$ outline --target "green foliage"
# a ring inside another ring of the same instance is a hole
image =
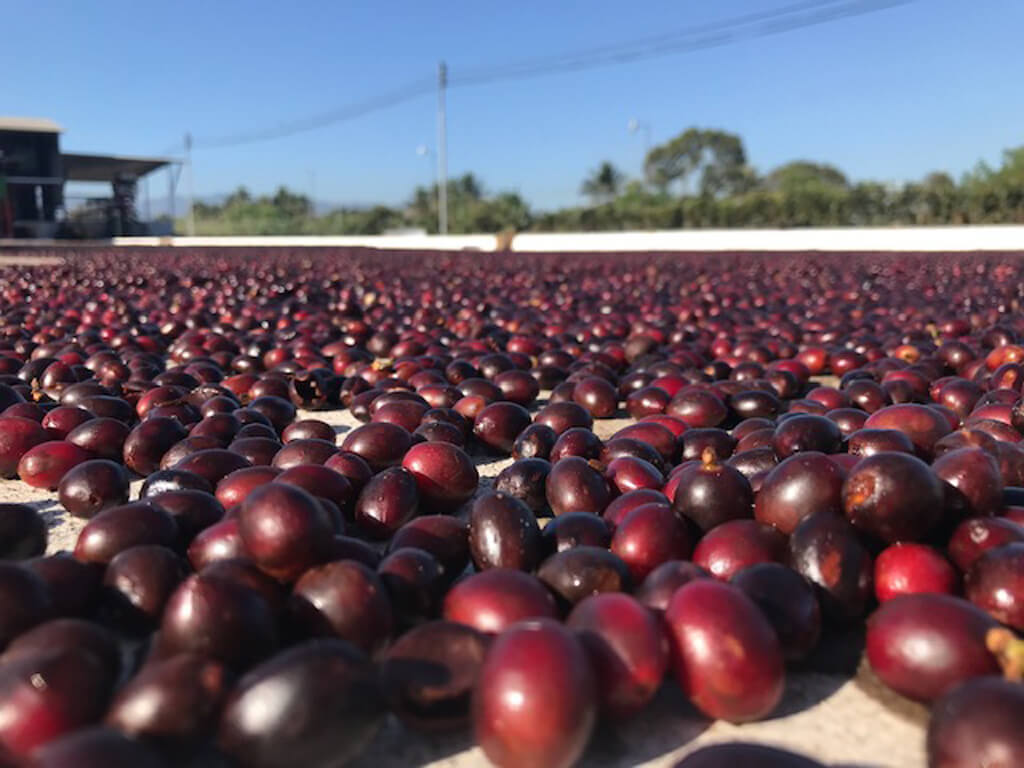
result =
[[[609,201],[617,197],[625,180],[624,174],[615,167],[611,162],[605,161],[583,181],[580,193],[589,198],[595,204]]]
[[[507,231],[586,231],[720,227],[772,228],[776,227],[1024,223],[1024,147],[1006,150],[997,168],[981,163],[958,182],[942,171],[928,174],[922,180],[887,186],[873,181],[851,182],[837,167],[805,160],[789,162],[761,176],[748,164],[741,138],[720,130],[690,129],[647,153],[644,180],[629,180],[610,162],[601,163],[582,183],[581,192],[592,204],[537,213],[515,192],[488,193],[481,181],[471,172],[447,182],[450,233],[497,233]],[[282,187],[270,196],[254,197],[242,186],[218,205],[198,203],[195,207],[196,232],[207,235],[330,234],[379,234],[393,229],[412,228],[437,233],[438,188],[417,186],[403,207],[344,208],[317,215],[309,198]]]

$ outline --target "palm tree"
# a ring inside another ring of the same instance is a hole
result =
[[[612,200],[618,195],[625,178],[624,174],[615,167],[611,162],[605,161],[582,182],[581,193],[589,198],[593,204],[598,204]]]

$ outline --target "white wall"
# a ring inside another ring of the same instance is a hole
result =
[[[794,251],[1024,251],[1024,226],[852,228],[771,230],[694,230],[581,233],[526,233],[515,236],[512,250],[526,252],[555,251],[695,251],[758,251],[771,252]],[[207,247],[256,246],[356,246],[394,249],[495,250],[497,239],[491,235],[432,236],[411,235],[300,237],[224,237],[114,238],[114,245],[154,246],[159,245]]]

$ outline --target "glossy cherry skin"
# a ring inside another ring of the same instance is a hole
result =
[[[428,552],[436,558],[441,567],[445,583],[450,583],[462,574],[470,560],[468,537],[468,524],[464,521],[450,516],[440,515],[426,515],[414,519],[399,529],[389,542],[389,550],[393,551],[402,548],[417,548]]]
[[[1024,542],[1024,526],[1016,524],[1005,518],[982,517],[965,519],[954,531],[946,548],[951,560],[965,574],[980,556],[990,550],[1013,542]]]
[[[843,507],[847,518],[860,529],[887,542],[919,540],[929,533],[941,519],[944,505],[944,493],[938,477],[924,462],[909,454],[894,452],[882,452],[864,459],[851,471],[844,484],[842,493]]]
[[[972,602],[1003,623],[1019,631],[1024,631],[1024,543],[1012,543],[985,552],[973,563],[965,578],[965,594]]]
[[[124,463],[130,469],[141,475],[148,475],[160,468],[161,460],[168,450],[187,436],[187,430],[177,420],[168,418],[152,418],[142,422],[132,429],[124,441],[123,454]]]
[[[484,633],[499,634],[514,623],[527,619],[542,618],[557,618],[557,609],[553,596],[536,577],[517,570],[494,568],[470,576],[456,583],[444,598],[443,615],[447,620],[466,624]]]
[[[797,572],[779,563],[758,563],[739,571],[733,576],[731,583],[742,590],[761,610],[775,631],[786,661],[801,660],[814,650],[821,634],[822,622],[820,607],[812,585]]]
[[[981,675],[998,674],[999,667],[995,657],[987,650],[985,637],[988,631],[998,625],[996,621],[965,600],[947,595],[919,594],[894,598],[882,604],[869,619],[867,626],[866,654],[871,667],[886,685],[903,695],[921,702],[931,702],[962,681]]]
[[[380,650],[390,637],[394,624],[394,615],[388,594],[378,575],[364,565],[353,560],[337,560],[310,569],[296,582],[290,603],[290,613],[306,636],[336,636],[369,653]]]
[[[38,443],[22,455],[17,468],[18,477],[28,485],[53,491],[57,489],[61,479],[72,468],[92,458],[90,453],[74,444],[62,440]]]
[[[952,564],[937,550],[927,545],[909,542],[901,542],[888,547],[876,557],[874,567],[874,584],[876,597],[880,603],[902,595],[923,593],[956,594],[959,588],[960,578]]]
[[[680,470],[677,488],[672,503],[675,513],[694,522],[700,530],[707,531],[727,521],[752,517],[754,495],[749,482],[739,471],[714,459],[712,452],[708,449],[700,462]]]
[[[92,459],[84,462],[70,469],[61,479],[57,489],[60,502],[68,512],[76,517],[89,519],[105,509],[125,504],[128,500],[130,479],[125,469],[119,464],[106,459]]]
[[[841,513],[841,494],[845,476],[841,469],[824,454],[809,451],[796,454],[786,459],[768,473],[755,500],[754,515],[758,521],[770,525],[789,535],[803,519],[814,512],[824,510]]]
[[[514,459],[529,458],[535,458],[548,459],[552,448],[557,440],[558,436],[551,427],[544,424],[531,424],[518,435],[513,445],[512,454]]]
[[[698,542],[693,552],[693,562],[716,578],[727,582],[740,570],[760,562],[783,562],[786,558],[786,537],[775,529],[753,520],[732,520],[718,526],[707,533]]]
[[[480,475],[467,453],[457,446],[446,443],[426,443],[412,446],[403,459],[402,466],[413,474],[424,509],[442,512],[451,511],[470,499],[476,491]]]
[[[500,472],[494,480],[494,490],[522,500],[538,517],[550,513],[546,495],[546,482],[552,466],[546,459],[536,458],[523,458],[515,461]]]
[[[354,453],[366,461],[373,471],[378,472],[389,467],[398,465],[411,445],[411,437],[408,431],[396,425],[384,422],[379,422],[361,426],[345,434],[341,447],[342,451]]]
[[[447,582],[446,576],[436,557],[425,550],[409,547],[392,549],[377,565],[377,572],[388,594],[399,631],[436,617]]]
[[[57,648],[33,653],[5,664],[0,672],[0,744],[13,756],[24,758],[33,750],[66,734],[95,722],[101,718],[114,685],[114,676],[101,660],[86,650],[77,648]]]
[[[710,574],[700,567],[689,561],[676,560],[663,563],[654,569],[636,589],[634,595],[644,606],[657,613],[664,613],[673,594],[682,586],[697,578],[710,578]]]
[[[187,558],[194,569],[201,570],[208,564],[222,560],[245,558],[249,556],[239,532],[238,517],[230,517],[211,525],[198,533],[187,548]]]
[[[610,550],[621,558],[629,568],[634,584],[640,584],[654,568],[669,560],[682,560],[688,558],[693,547],[690,535],[686,525],[669,507],[658,504],[645,504],[630,511],[617,526],[610,545]]]
[[[90,520],[80,532],[75,545],[74,554],[77,559],[85,563],[107,564],[119,553],[134,546],[151,545],[173,548],[177,543],[179,534],[173,518],[165,511],[146,501],[140,501],[104,510]]]
[[[903,452],[912,454],[916,452],[914,444],[904,432],[894,429],[861,428],[849,436],[847,447],[849,453],[857,456],[866,457],[882,452]]]
[[[578,546],[591,546],[606,548],[610,545],[612,529],[609,523],[603,518],[584,512],[576,512],[566,514],[549,520],[541,531],[542,550],[547,555]]]
[[[756,605],[739,588],[711,579],[697,579],[681,587],[671,599],[665,613],[673,670],[679,684],[696,707],[710,717],[737,722],[755,720],[770,714],[780,702],[784,685],[783,657],[775,632]],[[729,637],[730,643],[721,643],[718,638]]]
[[[602,474],[585,460],[578,457],[568,457],[553,465],[545,482],[545,492],[548,503],[556,516],[567,512],[582,511],[600,514],[610,501],[611,493],[608,485]]]
[[[212,574],[194,574],[186,579],[169,598],[162,616],[159,633],[155,641],[156,658],[168,658],[180,653],[191,653],[218,660],[235,669],[243,669],[273,653],[278,643],[276,618],[269,604],[259,592],[237,581]]]
[[[597,715],[594,677],[582,646],[570,631],[553,621],[537,620],[514,625],[496,639],[484,662],[473,694],[472,711],[475,738],[489,760],[499,766],[534,766],[538,768],[568,768],[579,759],[590,737]]]
[[[300,765],[340,765],[348,762],[362,751],[381,723],[385,710],[375,671],[363,653],[341,640],[315,640],[290,648],[253,669],[238,682],[225,703],[218,730],[217,743],[220,750],[239,763],[256,768],[281,768]]]
[[[335,445],[333,440],[329,441],[318,439],[296,439],[280,448],[271,461],[272,466],[285,470],[299,465],[316,464],[322,465],[339,450]]]
[[[931,454],[934,444],[953,429],[948,422],[936,411],[923,405],[907,403],[884,407],[873,413],[864,425],[869,428],[897,429],[907,434],[920,454],[926,456]]]
[[[533,513],[524,503],[515,498],[499,492],[480,496],[472,505],[469,518],[469,541],[471,556],[478,571],[490,568],[509,568],[527,571],[532,571],[540,561],[542,551],[541,532]]]
[[[28,451],[36,446],[51,440],[51,436],[42,428],[38,422],[26,418],[14,416],[3,416],[0,420],[0,477],[13,478],[17,476],[19,463],[21,459]]]
[[[118,691],[105,718],[106,724],[130,736],[170,749],[194,745],[207,736],[216,725],[216,717],[229,688],[231,676],[226,668],[216,661],[192,654],[180,654],[165,660],[149,663]]]
[[[946,485],[947,499],[956,514],[963,516],[983,516],[997,514],[1002,507],[1003,482],[996,459],[987,452],[979,448],[962,448],[944,453],[932,464],[932,469]]]
[[[392,467],[381,472],[373,477],[362,490],[355,504],[355,521],[365,535],[374,539],[386,539],[417,515],[419,508],[419,494],[415,476],[403,467]]]
[[[463,624],[440,620],[420,625],[406,632],[391,645],[383,657],[380,665],[382,688],[392,711],[408,726],[423,731],[451,731],[469,725],[471,695],[490,644],[490,637]]]
[[[186,574],[185,565],[177,554],[164,547],[156,546],[139,546],[129,548],[117,554],[110,562],[105,570],[99,612],[100,616],[112,625],[129,631],[138,630],[145,631],[157,626],[167,600]]]
[[[537,570],[537,576],[561,601],[562,606],[571,606],[592,595],[608,592],[631,591],[632,579],[629,568],[618,555],[602,548],[587,546],[580,546],[563,550],[548,557]]]
[[[529,412],[523,406],[510,402],[498,402],[485,406],[475,418],[473,432],[477,440],[492,451],[505,455],[512,453],[517,438],[531,423]]]
[[[1024,710],[1024,685],[994,677],[978,677],[952,689],[934,703],[927,731],[927,749],[929,765],[944,768],[971,768],[975,766],[1008,766],[1024,764],[1024,730],[1021,726],[1021,714]]]
[[[588,656],[597,685],[601,711],[614,718],[634,716],[643,709],[660,687],[668,665],[668,644],[664,631],[652,612],[632,597],[619,593],[606,593],[587,598],[575,606],[566,621],[566,626],[576,633]]]
[[[828,454],[839,452],[842,442],[842,434],[838,426],[828,418],[812,414],[800,414],[782,421],[776,428],[773,438],[773,446],[777,455],[784,458],[803,451],[814,451]]]
[[[262,570],[280,581],[293,581],[309,567],[321,561],[325,555],[325,544],[330,541],[334,533],[330,522],[315,498],[296,486],[274,483],[262,486],[251,492],[238,510],[238,531],[247,553]]]
[[[789,539],[789,564],[815,586],[825,615],[835,620],[847,622],[860,617],[866,612],[872,593],[873,562],[870,554],[858,537],[856,529],[840,515],[827,511],[807,515],[794,530]]]

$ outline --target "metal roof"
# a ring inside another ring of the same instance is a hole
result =
[[[178,161],[174,158],[156,157],[135,157],[70,153],[62,153],[62,160],[65,176],[68,181],[99,182],[111,182],[118,176],[124,175],[139,178],[153,171]]]
[[[52,133],[62,133],[62,128],[55,122],[45,118],[13,117],[8,117],[0,116],[0,131],[21,132]]]

